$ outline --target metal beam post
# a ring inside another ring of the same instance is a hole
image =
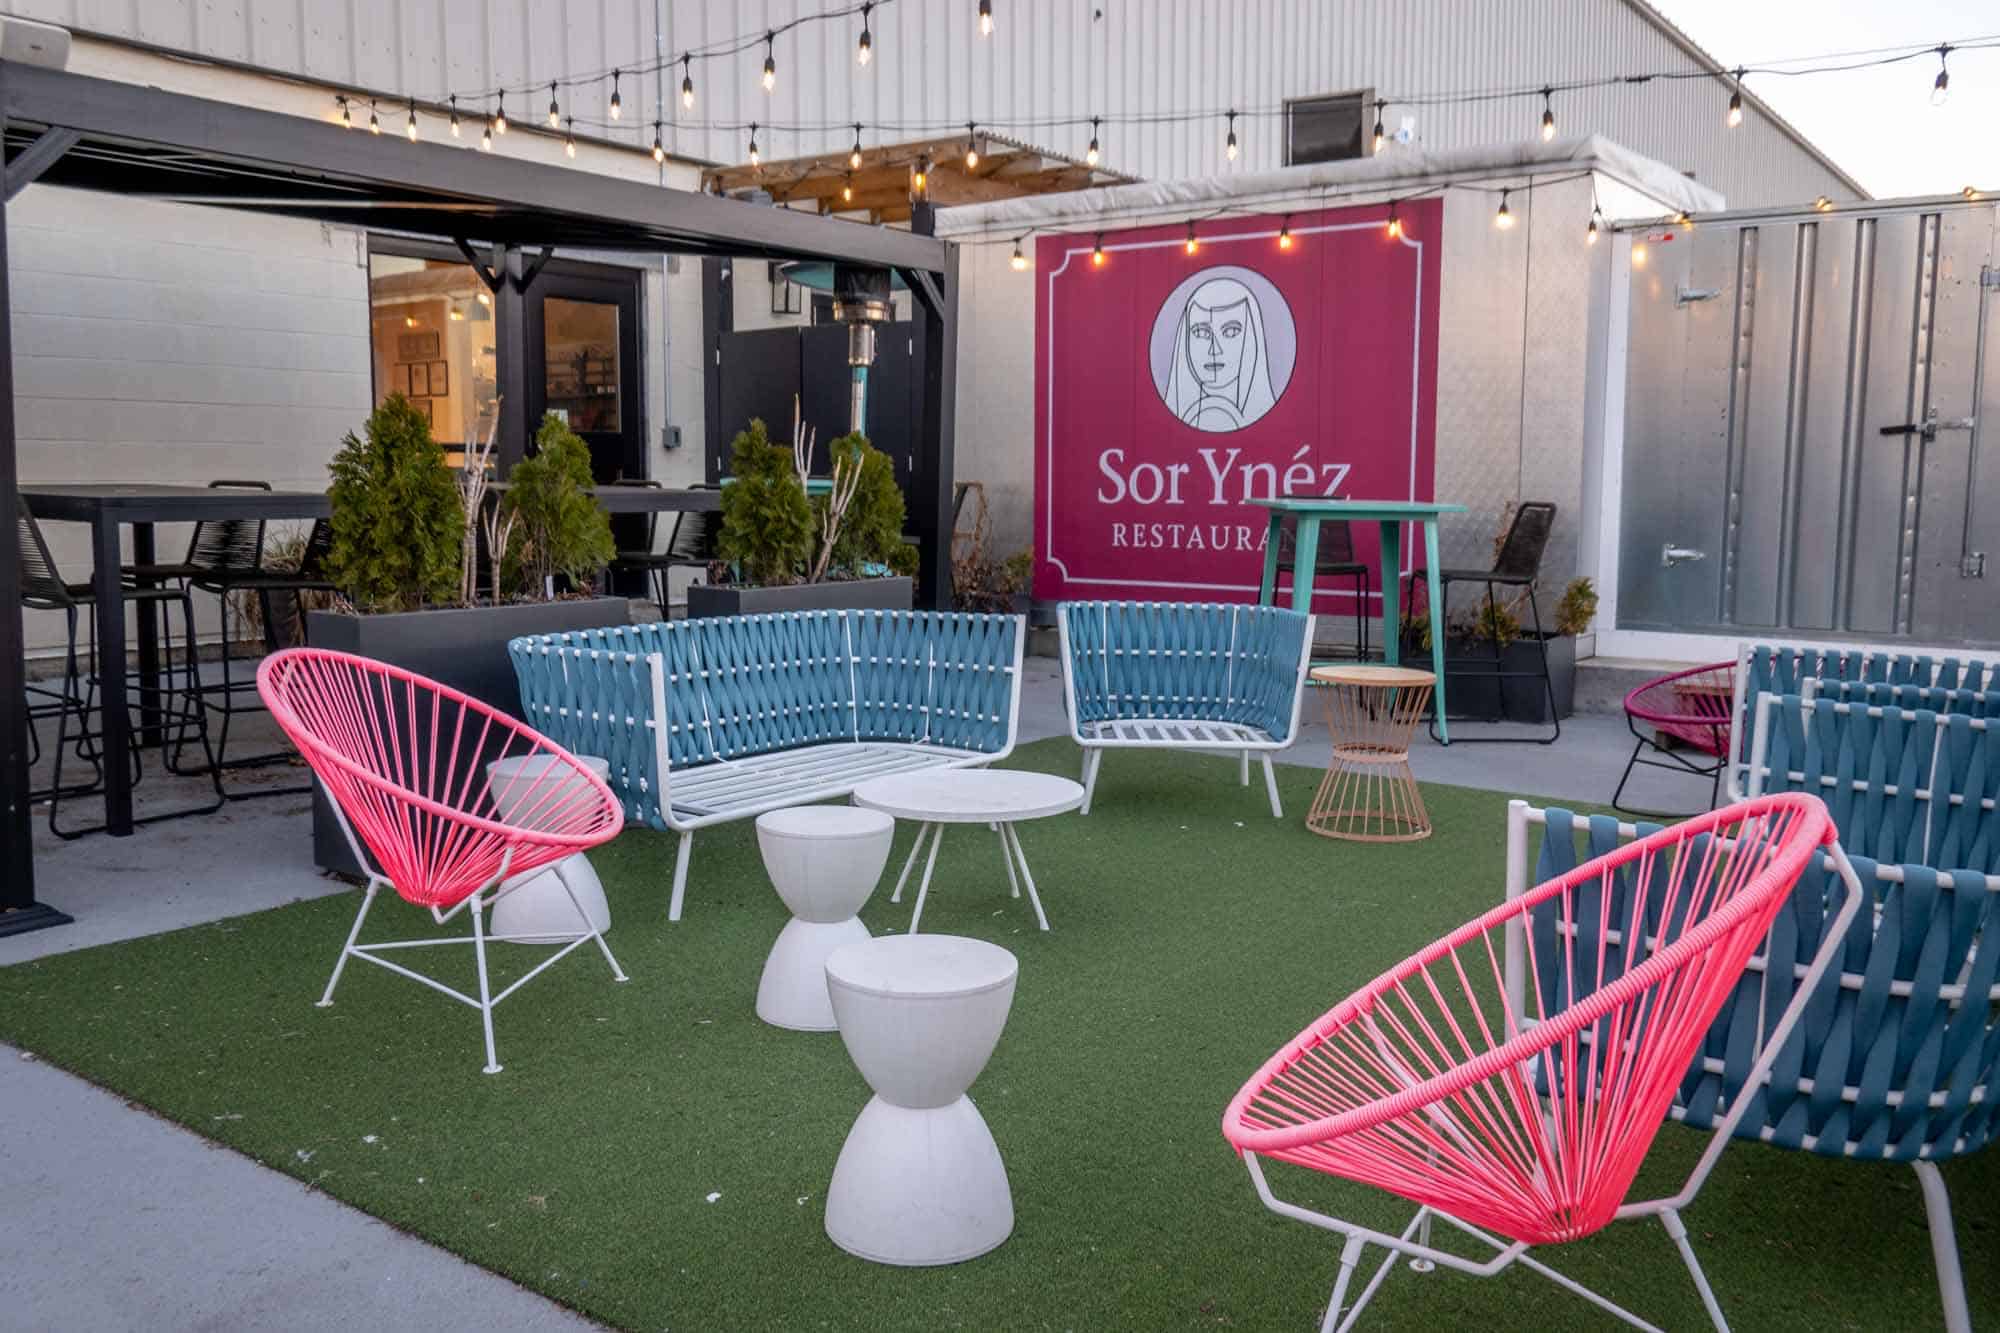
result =
[[[904,272],[915,301],[921,394],[921,410],[914,441],[910,487],[914,526],[919,546],[918,598],[927,609],[948,610],[953,606],[951,551],[953,513],[955,394],[959,250],[950,246],[941,276],[917,269]]]

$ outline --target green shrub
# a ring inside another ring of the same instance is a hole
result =
[[[513,590],[540,598],[550,576],[561,574],[578,589],[588,587],[616,553],[609,519],[590,492],[593,482],[588,445],[557,414],[547,413],[535,437],[536,452],[512,467],[502,505],[516,526],[504,560],[503,583]]]
[[[813,552],[815,536],[814,511],[797,476],[790,447],[772,442],[762,419],[753,419],[748,429],[736,435],[732,447],[732,482],[723,488],[718,549],[723,559],[739,565],[747,582],[760,585],[782,585],[796,582]]]
[[[852,467],[858,458],[861,478],[842,518],[828,567],[860,576],[866,563],[885,565],[903,574],[915,568],[916,552],[902,541],[906,506],[889,457],[856,432],[831,441],[830,457]],[[812,501],[815,532],[822,530],[824,512],[830,500],[827,496],[815,496]],[[908,569],[897,568],[899,561],[906,561]]]
[[[367,418],[362,439],[350,432],[329,465],[332,545],[327,563],[329,576],[362,610],[404,612],[431,603],[450,604],[458,591],[463,515],[442,448],[432,439],[428,420],[402,394],[392,394]]]
[[[1598,596],[1590,579],[1579,576],[1569,584],[1556,608],[1555,629],[1558,634],[1573,636],[1582,634],[1588,630],[1597,611]]]

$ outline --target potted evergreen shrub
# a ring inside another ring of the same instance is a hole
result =
[[[688,616],[697,617],[830,608],[910,609],[917,553],[901,539],[906,507],[889,458],[856,432],[831,443],[832,484],[824,494],[809,495],[805,480],[812,451],[813,435],[796,425],[791,448],[771,440],[763,421],[754,419],[732,444],[732,479],[723,491],[718,560],[707,583],[689,588]]]
[[[422,412],[394,393],[370,415],[361,435],[349,434],[330,465],[332,547],[327,560],[328,577],[346,593],[342,605],[306,613],[310,644],[382,660],[426,676],[518,716],[518,686],[505,646],[514,637],[627,623],[631,612],[626,598],[589,595],[613,551],[608,519],[593,498],[587,445],[552,414],[536,434],[536,453],[516,466],[497,506],[484,496],[493,440],[469,451],[465,473],[455,480]],[[320,866],[350,874],[359,870],[317,792],[315,850]],[[492,569],[481,587],[478,537],[483,528]]]
[[[1489,610],[1482,588],[1476,608],[1458,612],[1446,632],[1446,692],[1452,716],[1480,720],[1500,720],[1541,725],[1550,722],[1550,708],[1539,677],[1541,654],[1532,628],[1524,627],[1519,617],[1526,600],[1524,590],[1511,599],[1497,599]],[[1542,632],[1557,719],[1570,717],[1573,706],[1577,637],[1589,630],[1598,600],[1590,579],[1572,579]],[[1428,614],[1418,614],[1403,624],[1404,659],[1422,666],[1430,654],[1432,627]],[[1495,680],[1496,673],[1534,673],[1504,678]]]

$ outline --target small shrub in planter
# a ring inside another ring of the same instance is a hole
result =
[[[361,437],[350,432],[329,465],[332,545],[327,562],[328,574],[359,610],[393,612],[451,601],[458,588],[460,543],[465,518],[442,450],[431,437],[429,421],[400,393],[390,395],[369,417]]]
[[[505,552],[495,552],[504,587],[534,597],[546,596],[556,576],[562,576],[573,590],[594,587],[597,576],[617,554],[609,519],[589,490],[593,483],[588,446],[558,415],[549,413],[536,434],[536,452],[514,466],[499,514],[510,535]]]

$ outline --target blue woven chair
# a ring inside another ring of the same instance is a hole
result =
[[[842,797],[870,778],[912,770],[986,765],[1011,753],[1016,736],[1024,626],[1020,616],[872,610],[838,610],[684,620],[518,638],[508,645],[520,686],[523,719],[570,752],[606,758],[629,821],[680,833],[669,919],[680,920],[694,831],[783,807]]]
[[[1759,700],[1765,693],[1804,694],[1808,681],[1915,686],[1981,692],[2000,686],[2000,662],[1824,646],[1780,647],[1740,644],[1732,716],[1733,760],[1726,773],[1729,799],[1741,800],[1747,789],[1744,782]]]
[[[1945,871],[1860,857],[1842,840],[1865,895],[1863,908],[1843,942],[1832,937],[1848,892],[1829,854],[1822,853],[1776,921],[1734,1000],[1712,1026],[1675,1099],[1672,1116],[1697,1129],[1714,1130],[1749,1082],[1750,1064],[1797,991],[1799,979],[1822,948],[1839,948],[1839,963],[1822,976],[1762,1088],[1751,1096],[1733,1134],[1782,1148],[1857,1161],[1909,1164],[1921,1184],[1946,1327],[1958,1333],[1970,1326],[1949,1201],[1938,1164],[1988,1146],[2000,1124],[2000,878],[1975,870]],[[1659,826],[1531,809],[1518,801],[1510,803],[1510,893],[1565,872]],[[1618,884],[1610,902],[1593,902],[1568,920],[1536,920],[1538,950],[1569,934],[1578,975],[1549,982],[1590,989],[1617,976],[1631,922],[1625,900],[1630,884]],[[1546,825],[1532,872],[1525,855],[1533,822]],[[1691,1180],[1690,1199],[1707,1171]],[[1719,1327],[1720,1310],[1704,1291]]]
[[[1062,603],[1058,615],[1066,704],[1073,739],[1084,749],[1084,813],[1088,813],[1104,751],[1111,748],[1210,750],[1238,755],[1240,783],[1248,785],[1251,753],[1260,755],[1273,817],[1283,817],[1270,753],[1289,747],[1297,738],[1301,703],[1312,644],[1313,616],[1273,607],[1208,603],[1082,601]]]

